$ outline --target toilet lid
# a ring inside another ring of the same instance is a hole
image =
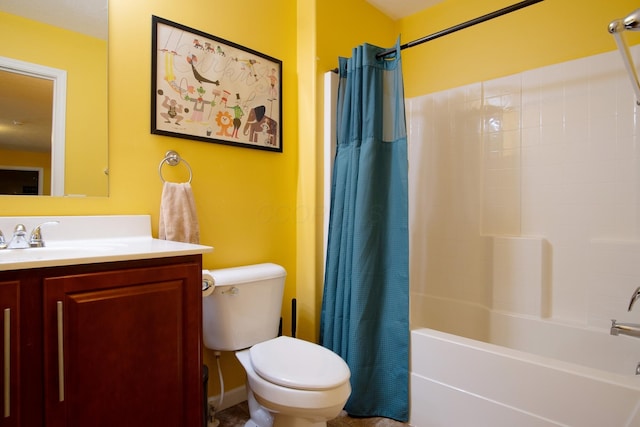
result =
[[[281,336],[255,345],[250,348],[251,363],[255,371],[263,378],[275,384],[290,388],[310,390],[322,390],[334,388],[346,382],[350,376],[349,368],[342,358],[328,349],[310,342],[285,336]]]

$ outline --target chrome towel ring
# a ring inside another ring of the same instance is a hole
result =
[[[165,163],[171,166],[176,166],[182,161],[187,167],[189,172],[189,176],[188,183],[191,183],[193,174],[192,175],[192,170],[188,162],[179,156],[179,154],[175,151],[171,150],[166,152],[165,156],[160,163],[158,168],[158,172],[161,180],[164,184],[166,182],[163,176],[162,172],[162,168]]]

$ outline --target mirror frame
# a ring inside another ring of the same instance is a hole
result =
[[[66,103],[67,71],[63,70],[0,56],[0,69],[10,72],[51,80],[53,84],[52,129],[51,144],[51,151],[52,155],[51,164],[51,196],[64,196],[65,160],[65,147]]]

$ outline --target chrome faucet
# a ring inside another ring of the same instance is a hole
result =
[[[47,221],[35,227],[31,233],[27,241],[26,234],[27,234],[26,227],[22,224],[17,224],[15,227],[12,239],[6,244],[5,248],[12,249],[21,249],[35,247],[41,247],[45,246],[41,231],[41,226],[49,224],[58,224],[60,221]]]
[[[626,335],[635,337],[640,338],[640,324],[624,323],[619,323],[614,319],[612,319],[612,323],[610,331],[610,334],[615,336],[620,335]]]
[[[614,319],[612,319],[610,334],[616,336],[621,334],[635,337],[640,338],[640,324],[628,323],[619,323]],[[629,303],[628,309],[629,313],[638,299],[640,299],[640,287],[637,287],[633,293]]]
[[[7,243],[6,243],[4,235],[0,229],[0,249],[5,249],[7,247]]]
[[[34,228],[31,233],[30,237],[29,242],[30,247],[44,247],[45,243],[42,236],[41,227],[44,225],[55,224],[59,224],[59,221],[48,221],[43,223],[42,223]]]

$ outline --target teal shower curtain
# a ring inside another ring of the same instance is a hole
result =
[[[348,363],[351,370],[352,393],[345,408],[350,415],[364,417],[381,416],[407,422],[409,414],[409,284],[408,261],[408,175],[407,142],[399,39],[395,53],[383,59],[376,59],[376,54],[385,50],[368,44],[353,49],[353,58],[339,58],[339,76],[337,118],[337,147],[332,180],[329,232],[320,332],[320,343],[338,354]]]

